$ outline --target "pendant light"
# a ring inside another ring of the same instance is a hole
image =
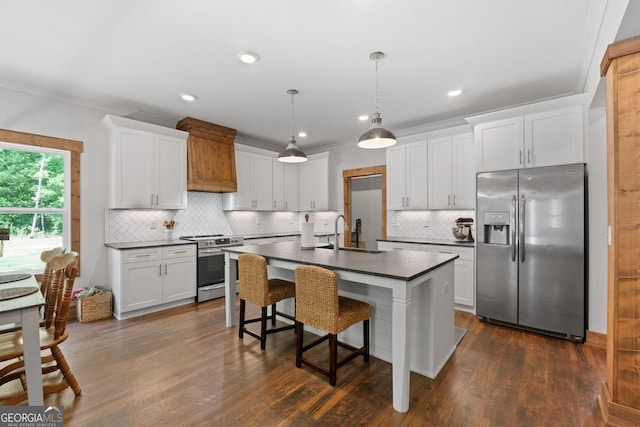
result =
[[[361,135],[358,142],[358,146],[362,148],[372,149],[385,148],[396,144],[396,138],[392,132],[382,127],[380,115],[378,111],[378,61],[384,58],[384,53],[380,52],[372,52],[369,57],[371,60],[375,60],[376,82],[375,112],[371,121],[372,123],[371,127],[365,133]]]
[[[307,161],[307,157],[304,152],[299,149],[296,143],[294,134],[293,103],[293,99],[294,95],[298,94],[298,91],[294,89],[290,89],[286,92],[291,95],[291,134],[288,145],[284,151],[280,153],[278,157],[278,161],[286,163],[299,163]]]

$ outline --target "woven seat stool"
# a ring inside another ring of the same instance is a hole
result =
[[[239,319],[239,338],[243,338],[244,332],[260,341],[260,349],[265,350],[267,335],[285,330],[294,329],[296,324],[288,325],[276,328],[276,315],[295,320],[293,316],[276,311],[276,303],[282,300],[295,297],[295,286],[293,282],[280,279],[268,279],[266,259],[260,255],[252,254],[239,254],[238,261],[240,310]],[[245,319],[246,300],[261,307],[261,316],[257,318]],[[261,322],[261,334],[257,334],[245,327],[248,323]],[[267,329],[267,320],[271,320],[272,328]],[[269,306],[273,307],[269,316],[267,310]]]
[[[337,369],[362,354],[365,362],[369,362],[369,320],[371,316],[371,307],[367,303],[338,295],[337,277],[333,271],[321,267],[307,265],[296,267],[296,367],[300,368],[303,364],[329,377],[330,386],[335,386]],[[303,357],[304,352],[327,340],[329,340],[329,370],[325,369]],[[360,322],[363,322],[363,347],[357,348],[337,340],[337,334]],[[328,333],[306,345],[303,344],[303,328],[305,324]],[[341,361],[337,360],[337,346],[348,349],[352,352]]]

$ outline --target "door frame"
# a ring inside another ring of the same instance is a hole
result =
[[[382,201],[381,205],[382,215],[382,231],[381,238],[386,239],[387,218],[386,175],[386,165],[374,166],[347,170],[343,170],[343,179],[344,209],[345,223],[349,226],[344,229],[344,247],[351,247],[352,206],[352,178],[357,178],[375,175],[382,175]]]

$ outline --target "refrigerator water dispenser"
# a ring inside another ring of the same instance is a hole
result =
[[[509,236],[510,223],[509,218],[509,212],[485,212],[483,217],[484,219],[484,243],[491,244],[510,245]]]

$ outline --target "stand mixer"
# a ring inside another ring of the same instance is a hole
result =
[[[474,237],[473,239],[472,232],[473,218],[459,218],[455,220],[456,227],[452,227],[452,233],[457,241],[474,242]]]

